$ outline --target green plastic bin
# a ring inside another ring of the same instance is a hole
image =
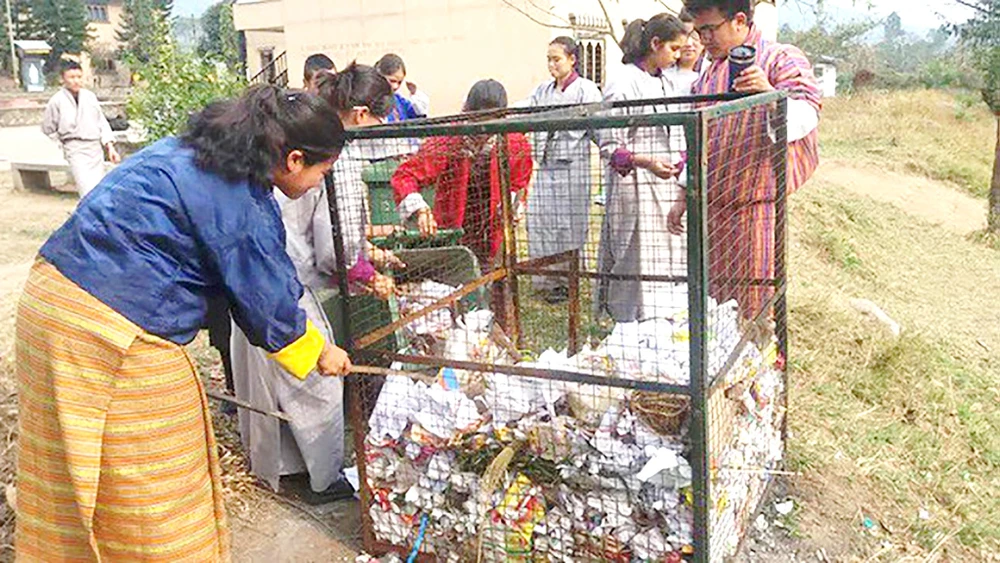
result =
[[[397,225],[401,223],[394,197],[394,191],[391,185],[390,180],[401,162],[397,159],[386,159],[367,164],[362,170],[362,179],[368,187],[370,210],[371,215],[370,220],[372,225]],[[435,190],[432,186],[421,190],[422,195],[429,206],[434,207]]]

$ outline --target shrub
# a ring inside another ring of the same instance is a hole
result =
[[[225,65],[215,63],[192,54],[184,54],[170,47],[162,49],[160,55],[143,64],[132,61],[130,65],[133,71],[133,90],[128,100],[128,113],[145,131],[144,143],[151,143],[163,137],[178,134],[186,125],[190,114],[201,109],[214,100],[235,96],[245,88],[245,78],[229,70]]]

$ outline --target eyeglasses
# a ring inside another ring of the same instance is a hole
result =
[[[726,19],[716,24],[708,24],[695,28],[694,31],[703,40],[710,40],[719,28],[730,21],[730,19]]]

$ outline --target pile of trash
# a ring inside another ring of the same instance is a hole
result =
[[[770,345],[762,353],[752,344],[748,344],[709,400],[709,440],[721,445],[709,448],[710,481],[711,561],[717,561],[735,554],[740,542],[765,494],[771,471],[778,468],[783,457],[784,381],[776,346]]]
[[[691,445],[685,443],[688,405],[686,397],[635,391],[622,388],[443,368],[433,381],[388,376],[371,415],[365,453],[366,476],[373,503],[368,508],[378,541],[436,555],[443,561],[525,561],[544,554],[546,561],[674,561],[693,552],[692,470],[687,458]],[[682,312],[674,318],[618,325],[600,345],[570,357],[563,351],[548,350],[531,362],[519,362],[496,340],[489,311],[475,311],[457,319],[447,308],[408,327],[411,346],[452,359],[543,368],[686,385],[689,380],[687,320]],[[736,414],[731,427],[715,430],[732,436],[712,460],[712,554],[729,552],[740,538],[746,505],[757,502],[759,474],[748,470],[774,467],[781,457],[780,404],[782,378],[771,351],[763,353],[748,342],[721,386]],[[711,304],[709,354],[713,373],[722,367],[740,342],[735,303]],[[430,302],[403,297],[400,311],[414,310]],[[423,295],[447,294],[446,287],[422,287]]]

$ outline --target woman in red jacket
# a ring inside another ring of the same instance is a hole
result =
[[[504,136],[488,135],[431,138],[425,142],[417,153],[398,168],[391,180],[400,214],[404,222],[415,215],[420,233],[425,236],[432,236],[439,228],[463,228],[465,232],[461,242],[475,254],[484,270],[491,270],[501,247],[503,238],[501,164],[509,166],[510,190],[523,193],[529,184],[533,166],[530,143],[522,133],[511,133]],[[503,108],[508,105],[505,88],[496,80],[481,80],[471,88],[463,108],[465,112]],[[433,211],[421,195],[419,189],[433,185],[436,189]]]

